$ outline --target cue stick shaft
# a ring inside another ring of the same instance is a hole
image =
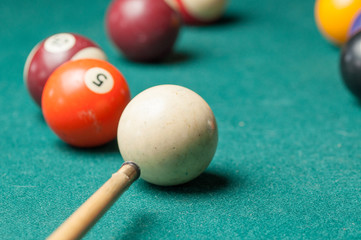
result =
[[[111,178],[100,188],[82,205],[57,229],[47,238],[48,240],[67,239],[79,239],[86,234],[86,233],[96,222],[111,206],[118,198],[140,175],[140,170],[136,164],[129,162],[125,162],[117,172],[113,174]]]

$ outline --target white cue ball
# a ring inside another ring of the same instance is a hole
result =
[[[165,186],[176,185],[188,182],[201,174],[209,165],[215,153],[218,140],[218,133],[216,120],[212,111],[208,104],[196,93],[186,88],[175,85],[160,85],[148,89],[142,92],[132,99],[123,112],[118,125],[118,144],[120,152],[124,160],[134,162],[139,165],[141,172],[141,178],[153,184]]]

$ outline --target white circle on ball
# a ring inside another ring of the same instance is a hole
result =
[[[56,34],[50,37],[45,41],[44,46],[45,50],[52,53],[57,53],[66,51],[70,49],[74,46],[76,42],[76,38],[71,34],[67,33],[58,33],[60,34]]]
[[[84,79],[86,86],[92,91],[98,94],[103,94],[107,93],[112,90],[112,89],[114,85],[114,80],[111,74],[106,70],[102,68],[96,67],[95,67],[86,71]]]

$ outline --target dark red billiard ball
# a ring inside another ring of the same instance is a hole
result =
[[[176,12],[163,0],[114,0],[109,7],[106,16],[106,26],[109,37],[118,49],[129,59],[135,61],[151,61],[160,60],[168,55],[172,50],[177,38],[181,24],[181,20],[180,15]]]
[[[126,81],[122,74],[112,65],[106,61],[94,59],[78,59],[80,60],[69,61],[57,68],[50,76],[44,88],[42,99],[42,109],[45,120],[56,135],[68,144],[79,147],[92,147],[104,144],[115,138],[117,134],[117,128],[120,117],[125,107],[130,100],[130,92]]]
[[[67,61],[72,60],[86,58],[93,58],[106,60],[106,55],[94,42],[87,38],[77,34],[67,33],[61,33],[50,36],[36,45],[30,53],[26,61],[24,69],[24,80],[30,94],[36,103],[40,106],[41,104],[41,98],[44,86],[51,73],[59,66]]]

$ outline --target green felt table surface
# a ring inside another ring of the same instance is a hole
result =
[[[340,49],[332,46],[322,38],[315,25],[313,14],[314,1],[271,0],[267,1],[237,0],[230,1],[224,18],[216,24],[203,27],[184,27],[175,46],[174,53],[167,61],[156,64],[133,63],[123,58],[114,48],[106,36],[104,25],[104,15],[109,1],[64,0],[60,1],[32,0],[1,0],[0,5],[0,137],[0,239],[44,239],[111,176],[123,163],[116,141],[95,149],[80,149],[71,147],[57,138],[47,126],[38,107],[33,103],[23,83],[23,68],[27,56],[36,43],[57,32],[75,32],[91,38],[103,48],[110,60],[126,77],[133,96],[152,86],[168,83],[182,85],[195,91],[207,101],[213,110],[219,127],[219,144],[214,158],[207,170],[197,179],[185,185],[174,187],[158,187],[139,180],[123,195],[86,236],[85,239],[323,239],[361,239],[361,106],[343,85],[339,72],[339,57]]]

